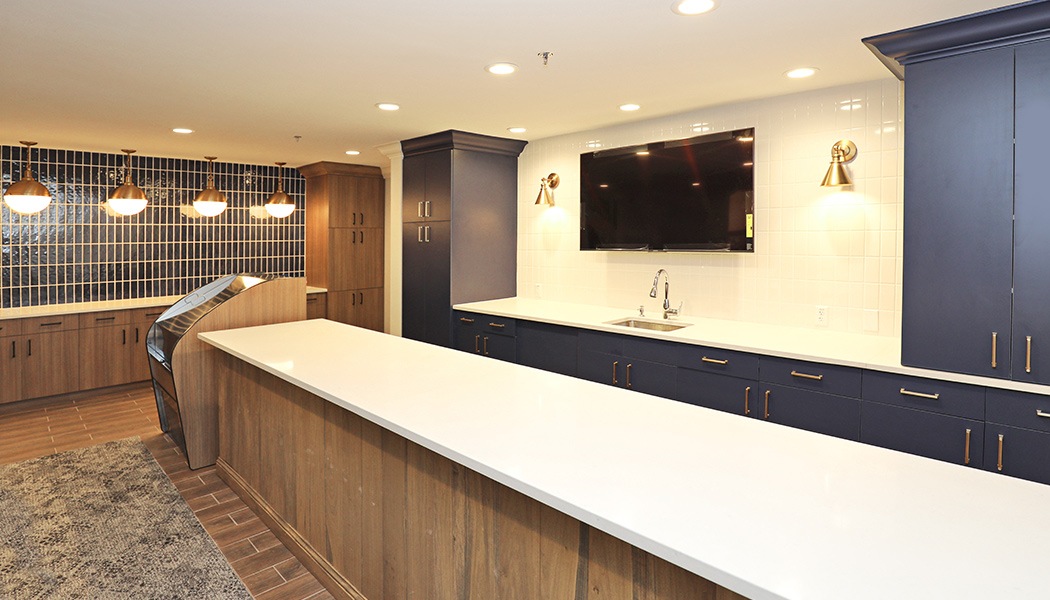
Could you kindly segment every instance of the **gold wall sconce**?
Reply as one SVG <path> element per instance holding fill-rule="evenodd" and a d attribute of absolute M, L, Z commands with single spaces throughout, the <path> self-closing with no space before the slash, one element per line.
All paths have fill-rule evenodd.
<path fill-rule="evenodd" d="M 275 162 L 278 167 L 278 180 L 276 190 L 268 199 L 265 205 L 265 209 L 268 214 L 275 218 L 284 218 L 292 214 L 295 208 L 294 202 L 290 197 L 283 189 L 283 175 L 280 171 L 287 162 Z"/>
<path fill-rule="evenodd" d="M 832 157 L 828 170 L 821 184 L 822 187 L 835 187 L 852 185 L 852 180 L 848 172 L 845 167 L 845 164 L 850 162 L 857 157 L 858 150 L 855 144 L 851 140 L 843 139 L 834 144 L 831 151 Z"/>
<path fill-rule="evenodd" d="M 140 213 L 147 207 L 148 200 L 144 192 L 133 183 L 130 164 L 131 155 L 137 151 L 133 149 L 121 149 L 126 154 L 125 171 L 122 185 L 115 189 L 108 197 L 107 204 L 112 211 L 123 216 L 128 216 Z"/>
<path fill-rule="evenodd" d="M 554 196 L 552 190 L 557 188 L 560 183 L 560 178 L 558 174 L 554 173 L 550 173 L 547 177 L 541 179 L 541 185 L 539 194 L 534 205 L 542 205 L 551 207 L 555 205 Z"/>
<path fill-rule="evenodd" d="M 193 201 L 193 206 L 195 210 L 203 216 L 212 217 L 219 215 L 227 209 L 227 200 L 224 194 L 220 191 L 216 189 L 214 181 L 213 162 L 217 157 L 212 156 L 208 157 L 204 157 L 208 162 L 207 181 L 205 189 L 198 192 Z"/>
<path fill-rule="evenodd" d="M 3 195 L 3 201 L 13 212 L 26 216 L 42 212 L 51 202 L 51 197 L 46 187 L 33 178 L 31 168 L 31 148 L 37 143 L 33 141 L 19 141 L 22 145 L 26 146 L 27 154 L 26 166 L 21 180 L 9 186 Z"/>

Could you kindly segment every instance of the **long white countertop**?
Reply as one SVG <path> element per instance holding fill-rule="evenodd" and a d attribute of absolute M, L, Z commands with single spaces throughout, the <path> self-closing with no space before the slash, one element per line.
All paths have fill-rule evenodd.
<path fill-rule="evenodd" d="M 182 298 L 182 295 L 133 299 L 71 303 L 52 305 L 43 305 L 15 308 L 0 309 L 0 320 L 4 319 L 75 314 L 102 311 L 134 309 L 138 308 L 167 307 Z"/>
<path fill-rule="evenodd" d="M 1050 501 L 1048 486 L 745 418 L 323 320 L 312 320 L 199 334 L 204 341 L 537 500 L 752 599 L 863 600 L 950 598 L 954 600 L 999 598 L 1044 600 L 1049 597 L 1050 521 L 1041 517 Z"/>
<path fill-rule="evenodd" d="M 454 309 L 511 318 L 673 341 L 824 363 L 835 364 L 949 381 L 1050 395 L 1050 386 L 902 366 L 900 359 L 900 339 L 896 337 L 869 335 L 821 330 L 813 328 L 791 327 L 752 322 L 710 319 L 686 315 L 669 322 L 690 325 L 669 333 L 611 325 L 610 321 L 637 317 L 637 310 L 624 309 L 522 298 L 502 299 L 454 305 Z M 660 321 L 659 317 L 643 319 Z"/>

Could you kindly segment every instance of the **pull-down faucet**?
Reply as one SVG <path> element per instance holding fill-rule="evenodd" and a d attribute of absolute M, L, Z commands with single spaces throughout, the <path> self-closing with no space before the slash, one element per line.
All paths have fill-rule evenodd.
<path fill-rule="evenodd" d="M 657 291 L 661 273 L 665 279 L 663 307 L 664 313 L 663 318 L 668 320 L 669 316 L 677 316 L 681 306 L 677 309 L 670 308 L 669 295 L 669 275 L 667 271 L 661 268 L 657 272 L 649 295 L 653 298 L 657 298 Z"/>

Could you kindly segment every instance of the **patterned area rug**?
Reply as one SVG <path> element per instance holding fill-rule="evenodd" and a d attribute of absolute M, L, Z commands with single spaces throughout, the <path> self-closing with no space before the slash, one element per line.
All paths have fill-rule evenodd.
<path fill-rule="evenodd" d="M 0 599 L 75 598 L 107 599 L 174 598 L 240 599 L 252 598 L 147 448 L 136 438 L 62 453 L 0 467 Z"/>

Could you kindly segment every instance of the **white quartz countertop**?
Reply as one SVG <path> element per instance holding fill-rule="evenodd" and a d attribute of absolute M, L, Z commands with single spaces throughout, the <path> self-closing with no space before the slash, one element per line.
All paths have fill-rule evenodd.
<path fill-rule="evenodd" d="M 1050 598 L 1050 577 L 1043 573 L 1050 560 L 1050 520 L 1042 518 L 1050 499 L 1048 486 L 745 418 L 323 320 L 312 320 L 199 334 L 204 341 L 514 489 L 749 598 L 827 600 Z"/>
<path fill-rule="evenodd" d="M 168 307 L 183 297 L 181 296 L 168 296 L 134 299 L 72 303 L 53 305 L 44 305 L 16 308 L 0 309 L 0 319 L 76 314 L 101 311 L 135 309 L 139 308 Z"/>
<path fill-rule="evenodd" d="M 900 359 L 901 340 L 897 337 L 869 335 L 830 331 L 813 328 L 791 327 L 760 323 L 702 318 L 690 315 L 673 318 L 668 322 L 690 325 L 671 332 L 662 332 L 611 325 L 610 321 L 639 317 L 637 310 L 519 298 L 502 299 L 454 305 L 454 309 L 492 315 L 665 340 L 833 364 L 843 365 L 928 378 L 1050 395 L 1050 386 L 902 366 Z M 658 315 L 642 320 L 663 321 Z"/>

